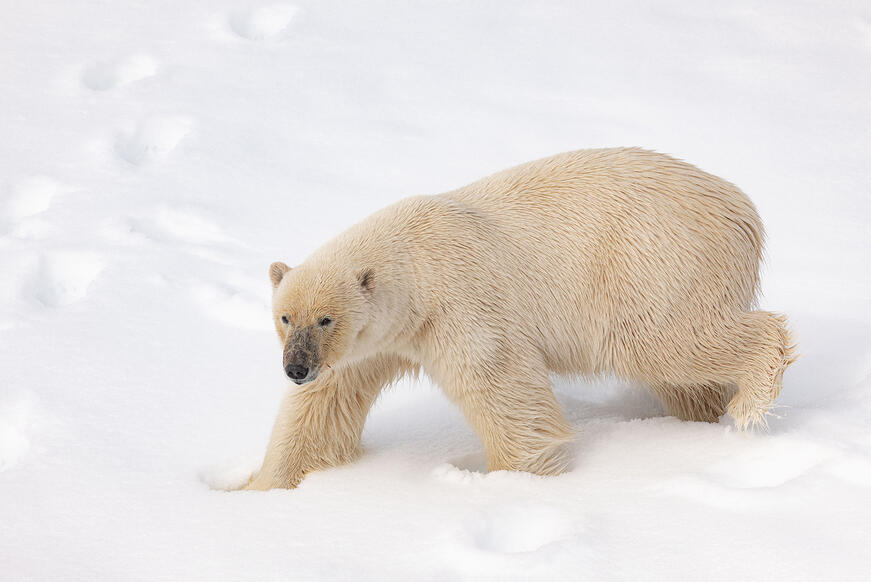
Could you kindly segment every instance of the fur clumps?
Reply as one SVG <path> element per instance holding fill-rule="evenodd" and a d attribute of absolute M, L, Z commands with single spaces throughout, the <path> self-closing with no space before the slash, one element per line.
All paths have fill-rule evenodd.
<path fill-rule="evenodd" d="M 367 412 L 384 386 L 407 374 L 427 373 L 458 406 L 483 441 L 489 470 L 506 469 L 553 475 L 565 470 L 572 431 L 551 389 L 549 374 L 591 376 L 610 374 L 648 385 L 670 414 L 685 420 L 715 422 L 728 411 L 740 428 L 765 425 L 781 390 L 784 371 L 795 359 L 795 344 L 783 315 L 755 309 L 764 239 L 764 227 L 751 201 L 735 185 L 668 156 L 633 147 L 569 152 L 517 166 L 448 193 L 407 198 L 380 211 L 333 239 L 292 270 L 280 261 L 269 266 L 275 326 L 285 354 L 311 354 L 304 362 L 284 361 L 289 373 L 304 369 L 285 399 L 260 471 L 248 488 L 295 487 L 308 472 L 354 460 Z"/>

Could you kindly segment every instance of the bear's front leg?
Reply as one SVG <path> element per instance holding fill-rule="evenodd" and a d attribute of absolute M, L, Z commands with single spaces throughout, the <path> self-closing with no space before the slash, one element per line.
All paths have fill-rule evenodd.
<path fill-rule="evenodd" d="M 243 489 L 264 491 L 275 488 L 293 488 L 297 486 L 306 472 L 304 467 L 309 464 L 305 459 L 306 453 L 303 443 L 307 429 L 304 415 L 297 414 L 301 407 L 307 407 L 314 399 L 310 387 L 288 387 L 282 400 L 271 434 L 262 466 Z"/>
<path fill-rule="evenodd" d="M 289 388 L 280 407 L 261 469 L 244 489 L 249 490 L 267 490 L 277 488 L 295 488 L 307 474 L 313 471 L 340 465 L 354 460 L 359 453 L 360 438 L 367 414 L 383 386 L 403 370 L 396 362 L 385 358 L 375 358 L 352 367 L 331 371 L 308 384 Z"/>
<path fill-rule="evenodd" d="M 573 432 L 556 400 L 544 367 L 517 356 L 500 358 L 496 361 L 483 362 L 460 372 L 450 383 L 449 395 L 459 403 L 466 417 L 474 427 L 485 447 L 488 471 L 501 470 L 524 471 L 542 475 L 555 475 L 564 471 L 569 461 L 567 444 L 573 439 Z"/>

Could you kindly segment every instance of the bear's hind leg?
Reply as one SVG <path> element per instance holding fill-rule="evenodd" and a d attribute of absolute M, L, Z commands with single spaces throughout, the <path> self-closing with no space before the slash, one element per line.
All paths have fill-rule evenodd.
<path fill-rule="evenodd" d="M 727 409 L 742 430 L 750 425 L 767 425 L 766 417 L 782 388 L 782 377 L 785 370 L 796 358 L 794 345 L 784 317 L 770 312 L 760 311 L 752 311 L 741 315 L 738 320 L 738 337 L 743 368 L 736 379 L 738 391 L 729 403 Z"/>
<path fill-rule="evenodd" d="M 692 357 L 684 361 L 689 367 L 670 371 L 687 382 L 710 386 L 712 382 L 737 385 L 737 391 L 725 408 L 735 420 L 738 427 L 744 429 L 751 425 L 765 425 L 767 416 L 782 387 L 782 376 L 785 368 L 795 360 L 794 348 L 784 317 L 766 311 L 752 311 L 738 314 L 726 320 L 710 324 L 707 328 L 700 331 L 694 344 L 685 347 Z"/>
<path fill-rule="evenodd" d="M 543 368 L 522 370 L 508 369 L 503 365 L 486 363 L 456 378 L 449 385 L 449 395 L 459 403 L 466 417 L 475 429 L 485 446 L 488 471 L 503 470 L 525 471 L 541 475 L 557 475 L 565 469 L 569 461 L 567 444 L 573 439 L 573 433 L 555 397 Z"/>
<path fill-rule="evenodd" d="M 713 382 L 695 384 L 685 384 L 655 383 L 651 385 L 651 389 L 658 397 L 665 408 L 666 413 L 685 421 L 708 422 L 715 423 L 725 413 L 727 404 L 731 395 L 734 391 L 725 384 Z"/>

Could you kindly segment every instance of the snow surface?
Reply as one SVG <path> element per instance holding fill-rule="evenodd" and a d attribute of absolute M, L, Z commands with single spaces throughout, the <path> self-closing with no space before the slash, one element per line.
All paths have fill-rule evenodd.
<path fill-rule="evenodd" d="M 201 0 L 7 2 L 0 28 L 0 456 L 0 580 L 166 580 L 528 580 L 865 580 L 871 567 L 871 234 L 871 6 L 866 2 L 350 2 L 251 3 Z M 516 163 L 571 149 L 636 144 L 678 155 L 741 186 L 757 203 L 770 235 L 762 306 L 789 313 L 804 356 L 787 372 L 781 406 L 768 434 L 738 433 L 725 418 L 718 426 L 667 419 L 647 394 L 616 382 L 558 381 L 559 397 L 578 433 L 574 470 L 555 479 L 507 473 L 484 474 L 481 444 L 453 406 L 426 381 L 401 383 L 378 402 L 363 433 L 367 454 L 353 465 L 310 475 L 296 491 L 230 493 L 213 489 L 241 483 L 259 463 L 285 381 L 270 321 L 267 266 L 273 259 L 297 263 L 324 241 L 374 210 L 407 195 L 445 191 Z"/>

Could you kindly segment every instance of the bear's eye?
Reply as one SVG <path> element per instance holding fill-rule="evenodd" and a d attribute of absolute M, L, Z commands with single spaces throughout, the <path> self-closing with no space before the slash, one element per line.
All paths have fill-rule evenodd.
<path fill-rule="evenodd" d="M 282 323 L 287 324 L 289 323 L 289 321 L 286 315 L 282 315 L 281 318 Z"/>
<path fill-rule="evenodd" d="M 318 322 L 319 326 L 324 327 L 328 326 L 332 323 L 332 319 L 328 317 L 323 317 Z"/>

